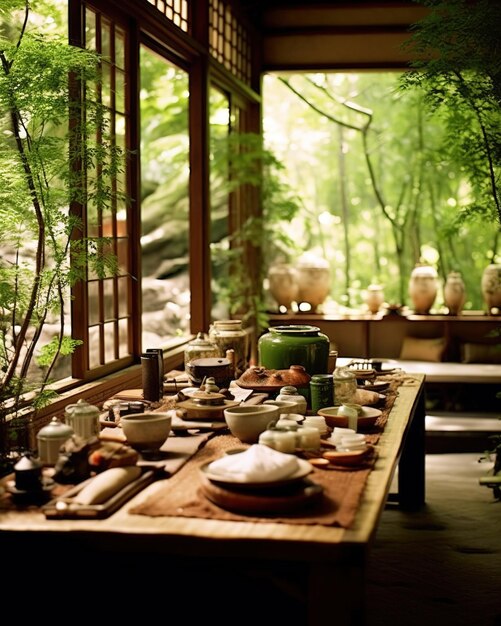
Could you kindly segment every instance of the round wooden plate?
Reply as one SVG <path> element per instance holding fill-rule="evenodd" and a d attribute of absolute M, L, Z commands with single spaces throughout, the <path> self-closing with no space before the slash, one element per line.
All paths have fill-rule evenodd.
<path fill-rule="evenodd" d="M 202 493 L 210 501 L 224 509 L 234 512 L 250 514 L 269 514 L 292 513 L 300 510 L 306 506 L 310 507 L 321 499 L 323 494 L 323 486 L 306 479 L 288 486 L 278 487 L 274 490 L 256 491 L 239 491 L 237 487 L 229 488 L 214 484 L 202 474 Z"/>
<path fill-rule="evenodd" d="M 345 416 L 337 414 L 339 407 L 326 407 L 318 411 L 318 414 L 324 416 L 327 425 L 332 428 L 337 427 L 345 428 L 348 427 L 349 419 Z M 371 428 L 382 414 L 381 410 L 371 407 L 364 406 L 362 414 L 358 416 L 357 427 L 357 431 Z"/>

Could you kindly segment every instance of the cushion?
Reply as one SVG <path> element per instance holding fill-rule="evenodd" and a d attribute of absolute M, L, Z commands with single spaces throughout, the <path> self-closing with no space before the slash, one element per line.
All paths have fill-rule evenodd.
<path fill-rule="evenodd" d="M 403 360 L 409 360 L 438 362 L 442 361 L 446 346 L 445 338 L 441 337 L 437 338 L 427 339 L 411 337 L 405 337 L 403 341 L 399 358 Z"/>
<path fill-rule="evenodd" d="M 464 343 L 461 347 L 462 349 L 461 359 L 463 363 L 490 363 L 488 364 L 496 363 L 501 364 L 501 344 Z"/>

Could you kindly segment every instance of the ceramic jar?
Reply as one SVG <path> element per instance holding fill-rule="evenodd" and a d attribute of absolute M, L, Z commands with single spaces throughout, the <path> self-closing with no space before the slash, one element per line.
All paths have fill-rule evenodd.
<path fill-rule="evenodd" d="M 339 405 L 352 402 L 357 390 L 357 383 L 355 374 L 346 367 L 338 367 L 334 372 L 333 380 L 334 382 L 334 404 Z"/>
<path fill-rule="evenodd" d="M 444 288 L 444 303 L 448 310 L 449 314 L 454 315 L 460 314 L 463 308 L 466 298 L 466 294 L 465 285 L 459 272 L 452 271 L 448 274 Z"/>
<path fill-rule="evenodd" d="M 409 294 L 416 314 L 428 314 L 434 303 L 437 294 L 438 286 L 438 276 L 436 271 L 433 267 L 426 265 L 419 264 L 412 270 L 409 285 Z"/>
<path fill-rule="evenodd" d="M 212 343 L 216 345 L 219 351 L 219 356 L 223 357 L 227 356 L 227 350 L 234 350 L 234 377 L 239 378 L 248 367 L 248 336 L 246 332 L 243 328 L 241 320 L 219 320 L 212 323 L 209 332 L 209 338 Z"/>
<path fill-rule="evenodd" d="M 327 373 L 330 344 L 329 338 L 325 334 L 321 333 L 319 328 L 311 325 L 283 325 L 268 328 L 268 333 L 261 336 L 258 341 L 258 356 L 260 365 L 268 369 L 282 370 L 287 369 L 292 365 L 302 365 L 309 376 Z"/>
<path fill-rule="evenodd" d="M 380 308 L 384 301 L 384 293 L 382 285 L 376 284 L 370 284 L 367 288 L 366 298 L 365 301 L 369 311 L 373 314 L 377 314 L 379 312 Z"/>
<path fill-rule="evenodd" d="M 79 399 L 76 403 L 65 406 L 65 421 L 73 430 L 75 435 L 87 439 L 98 436 L 100 429 L 100 424 L 99 420 L 100 412 L 97 406 L 94 406 L 88 403 L 83 399 Z"/>
<path fill-rule="evenodd" d="M 196 336 L 196 338 L 188 343 L 184 351 L 184 366 L 186 370 L 188 364 L 195 359 L 220 357 L 219 348 L 209 340 L 209 336 L 203 332 L 199 332 Z"/>
<path fill-rule="evenodd" d="M 291 309 L 292 302 L 297 302 L 299 290 L 297 280 L 297 271 L 291 266 L 284 263 L 280 263 L 271 266 L 268 271 L 267 275 L 270 294 L 277 303 L 279 307 L 283 307 L 286 311 Z"/>
<path fill-rule="evenodd" d="M 312 413 L 315 414 L 322 408 L 333 406 L 334 397 L 333 374 L 314 374 L 310 381 L 310 400 Z"/>
<path fill-rule="evenodd" d="M 49 424 L 42 428 L 37 434 L 38 455 L 42 464 L 47 465 L 55 465 L 58 459 L 61 446 L 75 433 L 69 425 L 62 422 L 56 417 L 53 417 Z"/>
<path fill-rule="evenodd" d="M 320 304 L 321 305 L 329 294 L 331 285 L 330 278 L 330 268 L 328 263 L 325 259 L 305 257 L 298 260 L 296 267 L 297 272 L 298 294 L 298 303 L 308 303 L 314 312 Z"/>
<path fill-rule="evenodd" d="M 296 447 L 296 436 L 295 431 L 284 428 L 269 428 L 259 435 L 258 443 L 269 447 L 281 452 L 294 454 Z"/>
<path fill-rule="evenodd" d="M 287 385 L 282 387 L 279 394 L 277 395 L 276 400 L 281 401 L 290 401 L 294 402 L 296 406 L 294 412 L 305 416 L 307 409 L 307 402 L 306 397 L 300 394 L 295 386 Z"/>
<path fill-rule="evenodd" d="M 482 294 L 487 307 L 488 313 L 492 313 L 492 309 L 496 309 L 501 310 L 501 264 L 490 264 L 485 269 L 482 276 L 481 283 Z"/>

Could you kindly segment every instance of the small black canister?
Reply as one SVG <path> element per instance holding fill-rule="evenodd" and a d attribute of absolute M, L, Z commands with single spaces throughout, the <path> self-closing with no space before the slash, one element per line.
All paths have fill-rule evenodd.
<path fill-rule="evenodd" d="M 322 408 L 333 406 L 334 392 L 333 374 L 316 374 L 311 377 L 310 384 L 310 395 L 311 409 L 314 415 Z"/>

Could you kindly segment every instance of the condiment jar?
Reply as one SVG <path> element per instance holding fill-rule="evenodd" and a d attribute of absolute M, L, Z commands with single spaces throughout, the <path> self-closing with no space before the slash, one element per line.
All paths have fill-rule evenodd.
<path fill-rule="evenodd" d="M 212 343 L 216 345 L 219 351 L 218 356 L 225 357 L 228 350 L 234 350 L 234 358 L 235 378 L 239 378 L 248 368 L 248 361 L 247 357 L 248 351 L 248 333 L 243 329 L 242 320 L 219 320 L 213 322 L 209 330 L 209 338 Z"/>
<path fill-rule="evenodd" d="M 59 420 L 57 417 L 53 417 L 48 425 L 40 429 L 37 435 L 38 449 L 38 453 L 41 463 L 45 465 L 55 465 L 59 457 L 59 452 L 61 447 L 74 433 L 73 429 L 68 425 Z"/>
<path fill-rule="evenodd" d="M 259 434 L 259 444 L 265 445 L 278 451 L 285 453 L 294 453 L 296 448 L 296 436 L 293 430 L 278 428 L 271 428 Z"/>
<path fill-rule="evenodd" d="M 304 421 L 302 423 L 303 426 L 313 427 L 318 429 L 321 436 L 326 436 L 330 432 L 325 420 L 325 417 L 318 415 L 310 415 L 305 417 Z"/>
<path fill-rule="evenodd" d="M 201 358 L 214 358 L 220 356 L 218 346 L 211 342 L 208 335 L 203 332 L 199 332 L 193 340 L 188 343 L 184 351 L 184 366 L 186 371 L 187 365 L 193 360 Z"/>
<path fill-rule="evenodd" d="M 100 424 L 99 420 L 100 412 L 97 407 L 88 403 L 83 399 L 79 399 L 76 403 L 65 406 L 65 422 L 70 425 L 76 435 L 86 439 L 98 436 L 100 429 Z"/>
<path fill-rule="evenodd" d="M 337 405 L 353 402 L 357 389 L 357 383 L 355 374 L 346 367 L 339 367 L 335 369 L 333 377 L 334 387 L 334 404 Z"/>
<path fill-rule="evenodd" d="M 307 426 L 302 426 L 301 424 L 296 432 L 296 440 L 298 448 L 307 449 L 316 449 L 320 448 L 321 442 L 321 437 L 320 432 L 317 427 Z"/>
<path fill-rule="evenodd" d="M 296 407 L 294 411 L 295 412 L 302 415 L 305 415 L 307 410 L 307 402 L 306 397 L 300 394 L 295 386 L 290 385 L 286 385 L 280 389 L 280 393 L 277 395 L 276 400 L 281 401 L 292 401 L 296 403 Z"/>

